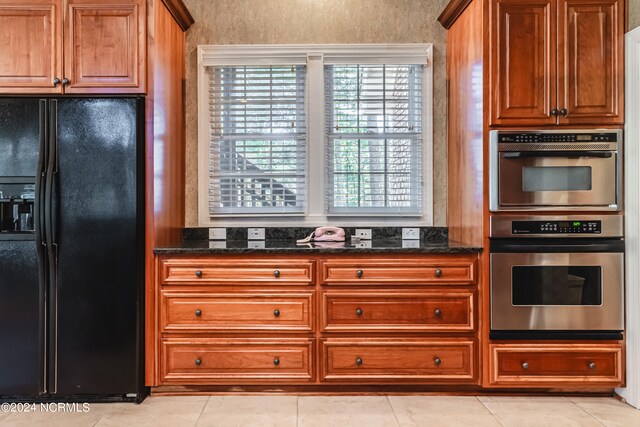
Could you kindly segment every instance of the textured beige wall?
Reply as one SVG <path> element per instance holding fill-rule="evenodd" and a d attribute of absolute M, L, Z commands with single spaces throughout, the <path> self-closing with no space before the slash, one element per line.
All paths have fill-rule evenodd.
<path fill-rule="evenodd" d="M 640 26 L 640 0 L 628 0 L 629 14 L 629 30 L 631 30 L 639 26 Z"/>
<path fill-rule="evenodd" d="M 327 43 L 434 43 L 434 225 L 446 225 L 446 118 L 445 31 L 436 20 L 448 0 L 184 0 L 196 22 L 187 34 L 186 61 L 186 139 L 187 169 L 186 226 L 197 226 L 197 66 L 196 49 L 199 44 L 288 44 Z"/>

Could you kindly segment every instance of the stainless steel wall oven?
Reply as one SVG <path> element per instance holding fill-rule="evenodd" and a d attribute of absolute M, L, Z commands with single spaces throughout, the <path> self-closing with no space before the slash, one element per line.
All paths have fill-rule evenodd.
<path fill-rule="evenodd" d="M 535 210 L 562 211 L 621 211 L 622 149 L 622 130 L 568 130 L 504 131 L 490 131 L 489 177 L 490 193 L 490 210 L 494 212 L 501 211 Z"/>
<path fill-rule="evenodd" d="M 526 216 L 492 217 L 490 237 L 491 338 L 496 339 L 539 338 L 596 338 L 619 339 L 624 326 L 624 243 L 622 239 L 622 217 L 617 215 L 583 216 Z"/>

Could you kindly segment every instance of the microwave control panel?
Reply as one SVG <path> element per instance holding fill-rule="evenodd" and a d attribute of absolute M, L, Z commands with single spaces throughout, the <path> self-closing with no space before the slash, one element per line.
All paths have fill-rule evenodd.
<path fill-rule="evenodd" d="M 602 232 L 601 221 L 589 220 L 584 221 L 578 220 L 573 220 L 569 221 L 512 221 L 512 234 L 537 234 L 535 235 L 546 234 L 550 235 L 557 234 L 599 234 Z"/>

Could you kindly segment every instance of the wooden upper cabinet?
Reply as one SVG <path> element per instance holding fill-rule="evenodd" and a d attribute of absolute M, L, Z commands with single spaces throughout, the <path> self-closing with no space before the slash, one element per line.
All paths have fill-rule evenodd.
<path fill-rule="evenodd" d="M 58 36 L 61 26 L 61 8 L 59 0 L 26 3 L 14 0 L 0 0 L 0 58 L 0 93 L 61 93 L 61 86 L 54 86 L 53 80 L 61 74 L 61 41 Z"/>
<path fill-rule="evenodd" d="M 70 81 L 65 88 L 65 93 L 89 93 L 100 92 L 119 93 L 144 92 L 145 54 L 145 27 L 146 17 L 144 0 L 111 0 L 105 2 L 82 0 L 67 0 L 67 10 L 65 26 L 65 77 Z"/>
<path fill-rule="evenodd" d="M 558 100 L 559 105 L 567 110 L 567 116 L 560 115 L 559 124 L 623 124 L 623 72 L 624 68 L 623 47 L 624 10 L 622 0 L 559 0 L 558 26 L 559 42 L 558 68 L 564 77 L 559 81 Z"/>
<path fill-rule="evenodd" d="M 556 44 L 554 27 L 555 17 L 555 6 L 553 0 L 535 0 L 524 2 L 520 0 L 500 0 L 494 3 L 495 9 L 492 18 L 492 47 L 491 54 L 492 104 L 492 124 L 526 125 L 533 124 L 556 124 L 556 117 L 551 114 L 555 103 L 556 81 Z"/>
<path fill-rule="evenodd" d="M 624 0 L 494 0 L 492 4 L 490 29 L 491 85 L 491 104 L 490 125 L 533 126 L 587 124 L 602 125 L 623 123 L 623 99 L 622 74 L 624 69 L 623 56 Z"/>
<path fill-rule="evenodd" d="M 0 89 L 0 93 L 68 93 L 72 94 L 109 93 L 145 93 L 146 53 L 146 0 L 38 0 L 27 2 L 16 0 L 0 0 Z"/>

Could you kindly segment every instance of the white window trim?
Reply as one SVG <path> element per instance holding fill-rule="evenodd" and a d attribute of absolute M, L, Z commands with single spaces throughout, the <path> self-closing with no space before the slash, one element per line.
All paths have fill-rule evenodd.
<path fill-rule="evenodd" d="M 198 45 L 198 226 L 205 227 L 295 226 L 315 226 L 327 224 L 337 224 L 347 226 L 366 226 L 395 225 L 426 226 L 433 225 L 433 44 L 332 44 L 324 45 Z M 209 147 L 208 97 L 206 67 L 232 65 L 284 65 L 307 65 L 307 124 L 308 140 L 307 163 L 307 198 L 305 214 L 247 215 L 232 218 L 226 217 L 210 218 L 208 209 Z M 386 64 L 420 64 L 425 66 L 423 74 L 423 208 L 421 214 L 404 216 L 382 214 L 362 216 L 325 214 L 325 135 L 324 65 L 347 64 Z M 312 194 L 320 195 L 312 198 Z"/>

